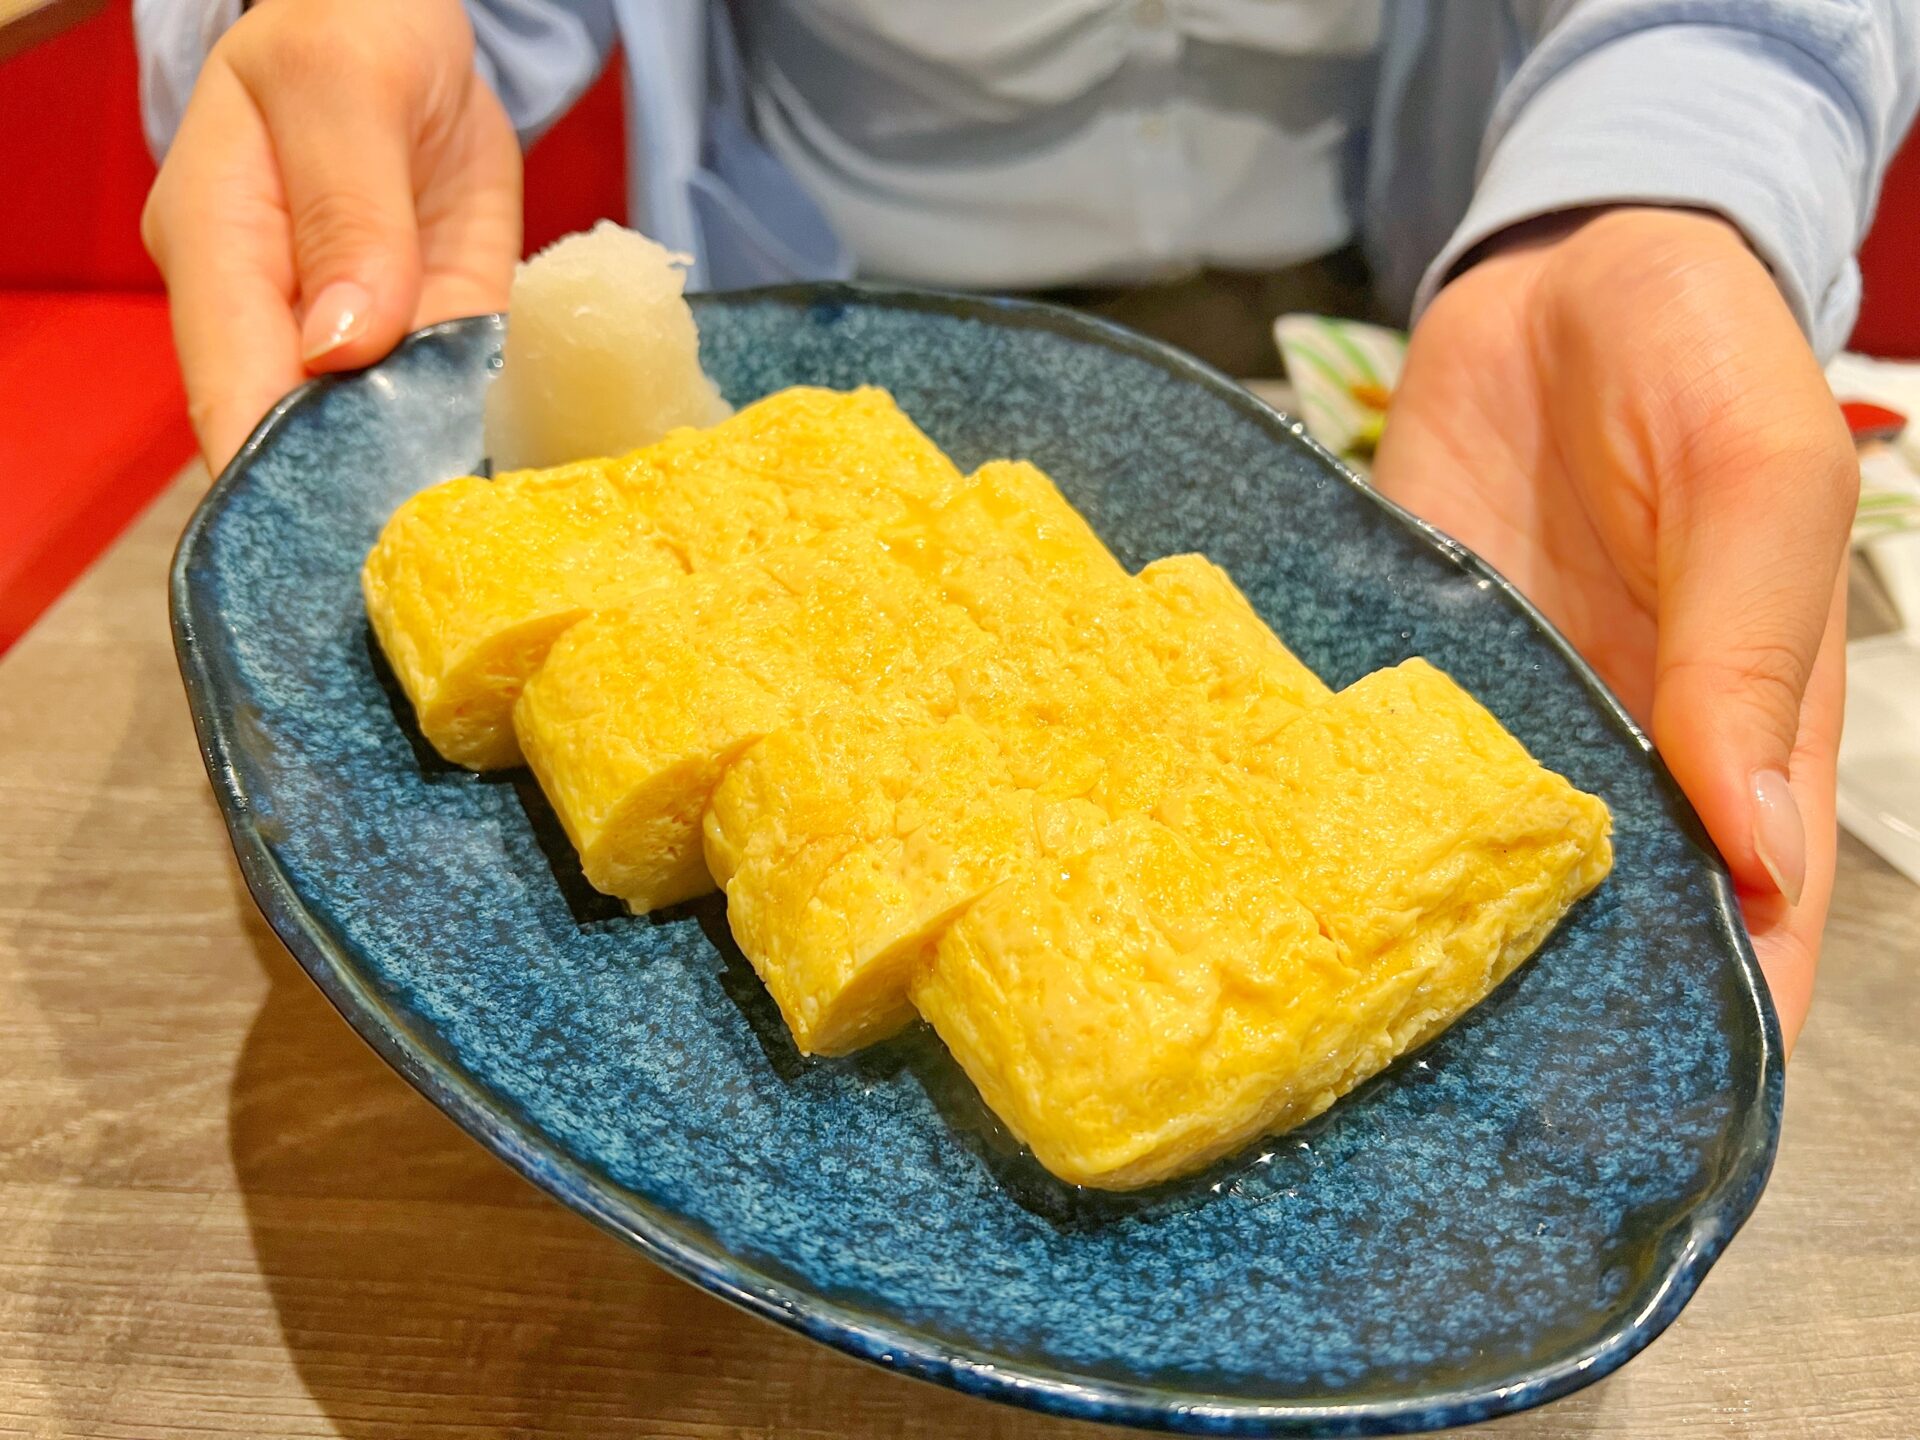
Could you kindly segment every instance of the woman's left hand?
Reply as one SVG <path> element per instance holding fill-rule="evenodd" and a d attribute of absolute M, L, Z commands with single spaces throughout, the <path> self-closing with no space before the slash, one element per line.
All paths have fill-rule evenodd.
<path fill-rule="evenodd" d="M 1482 554 L 1527 594 L 1599 671 L 1652 737 L 1726 858 L 1790 1048 L 1808 1009 L 1835 865 L 1835 765 L 1842 710 L 1846 546 L 1858 489 L 1857 455 L 1821 370 L 1767 270 L 1731 225 L 1702 213 L 1629 207 L 1555 219 L 1518 232 L 1440 291 L 1415 330 L 1376 461 L 1378 488 Z"/>

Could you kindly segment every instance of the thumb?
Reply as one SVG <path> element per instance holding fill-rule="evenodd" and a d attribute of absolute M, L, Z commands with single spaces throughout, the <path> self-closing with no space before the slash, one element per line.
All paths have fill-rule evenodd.
<path fill-rule="evenodd" d="M 385 355 L 406 331 L 420 296 L 421 266 L 413 184 L 411 127 L 400 107 L 341 86 L 321 111 L 316 111 L 311 93 L 299 100 L 284 92 L 259 96 L 281 166 L 301 312 L 300 350 L 309 372 L 359 368 Z"/>
<path fill-rule="evenodd" d="M 1652 724 L 1662 755 L 1696 808 L 1741 887 L 1749 893 L 1778 893 L 1798 906 L 1807 877 L 1807 829 L 1790 781 L 1802 710 L 1844 554 L 1858 483 L 1857 458 L 1830 394 L 1810 362 L 1811 381 L 1765 387 L 1762 405 L 1741 404 L 1704 424 L 1680 467 L 1660 488 L 1658 635 Z"/>

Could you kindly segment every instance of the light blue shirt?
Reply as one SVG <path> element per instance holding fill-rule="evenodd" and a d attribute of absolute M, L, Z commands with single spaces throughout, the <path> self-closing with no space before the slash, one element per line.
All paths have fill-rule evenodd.
<path fill-rule="evenodd" d="M 1860 304 L 1854 252 L 1869 223 L 1880 179 L 1920 96 L 1920 24 L 1908 0 L 1352 0 L 756 0 L 469 0 L 482 69 L 524 137 L 539 133 L 586 88 L 616 37 L 628 63 L 631 222 L 695 258 L 694 283 L 717 288 L 855 273 L 983 288 L 1154 278 L 1202 265 L 1284 265 L 1362 238 L 1386 303 L 1416 314 L 1474 244 L 1523 219 L 1575 206 L 1634 201 L 1706 208 L 1735 222 L 1772 269 L 1799 322 L 1824 356 L 1842 344 Z M 136 0 L 146 121 L 157 150 L 170 139 L 206 50 L 238 13 L 238 0 Z"/>
<path fill-rule="evenodd" d="M 823 210 L 862 274 L 940 285 L 1004 289 L 1170 278 L 1205 265 L 1267 270 L 1328 253 L 1354 237 L 1352 182 L 1369 119 L 1380 34 L 1380 6 L 1243 0 L 969 0 L 961 20 L 950 0 L 808 0 L 808 4 L 748 5 L 735 9 L 755 132 Z"/>

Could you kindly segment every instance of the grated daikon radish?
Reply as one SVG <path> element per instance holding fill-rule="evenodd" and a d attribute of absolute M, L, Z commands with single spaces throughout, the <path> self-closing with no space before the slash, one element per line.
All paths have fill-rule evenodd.
<path fill-rule="evenodd" d="M 712 425 L 731 411 L 699 365 L 697 327 L 683 295 L 687 258 L 609 220 L 590 231 L 564 237 L 518 267 L 512 290 L 502 370 L 486 394 L 485 443 L 496 470 L 549 466 L 579 459 L 620 454 L 653 442 L 675 427 Z"/>

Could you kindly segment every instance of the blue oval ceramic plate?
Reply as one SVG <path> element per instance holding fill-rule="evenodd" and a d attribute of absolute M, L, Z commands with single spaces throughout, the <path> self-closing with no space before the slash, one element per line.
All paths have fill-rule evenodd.
<path fill-rule="evenodd" d="M 315 981 L 379 1053 L 486 1146 L 566 1203 L 691 1282 L 858 1357 L 980 1395 L 1075 1416 L 1207 1433 L 1353 1435 L 1456 1424 L 1546 1401 L 1608 1373 L 1668 1325 L 1757 1200 L 1773 1155 L 1783 1085 L 1777 1032 L 1726 876 L 1677 788 L 1593 676 L 1525 603 L 1476 559 L 1370 494 L 1285 420 L 1221 378 L 1161 346 L 1047 307 L 839 287 L 736 294 L 697 301 L 706 364 L 736 404 L 791 384 L 883 384 L 963 468 L 1011 454 L 1046 468 L 1128 564 L 1197 549 L 1225 565 L 1295 650 L 1334 686 L 1419 653 L 1453 673 L 1550 766 L 1613 807 L 1618 866 L 1533 961 L 1460 1024 L 1310 1125 L 1181 1186 L 1123 1199 L 1073 1194 L 1012 1147 L 924 1031 L 844 1062 L 802 1060 L 710 903 L 663 917 L 629 918 L 588 892 L 537 793 L 523 778 L 480 779 L 437 763 L 418 741 L 369 640 L 356 573 L 381 524 L 404 496 L 479 462 L 481 398 L 503 331 L 497 318 L 457 322 L 416 335 L 369 372 L 308 385 L 277 408 L 216 485 L 185 533 L 172 578 L 176 641 L 207 762 L 255 899 Z"/>

